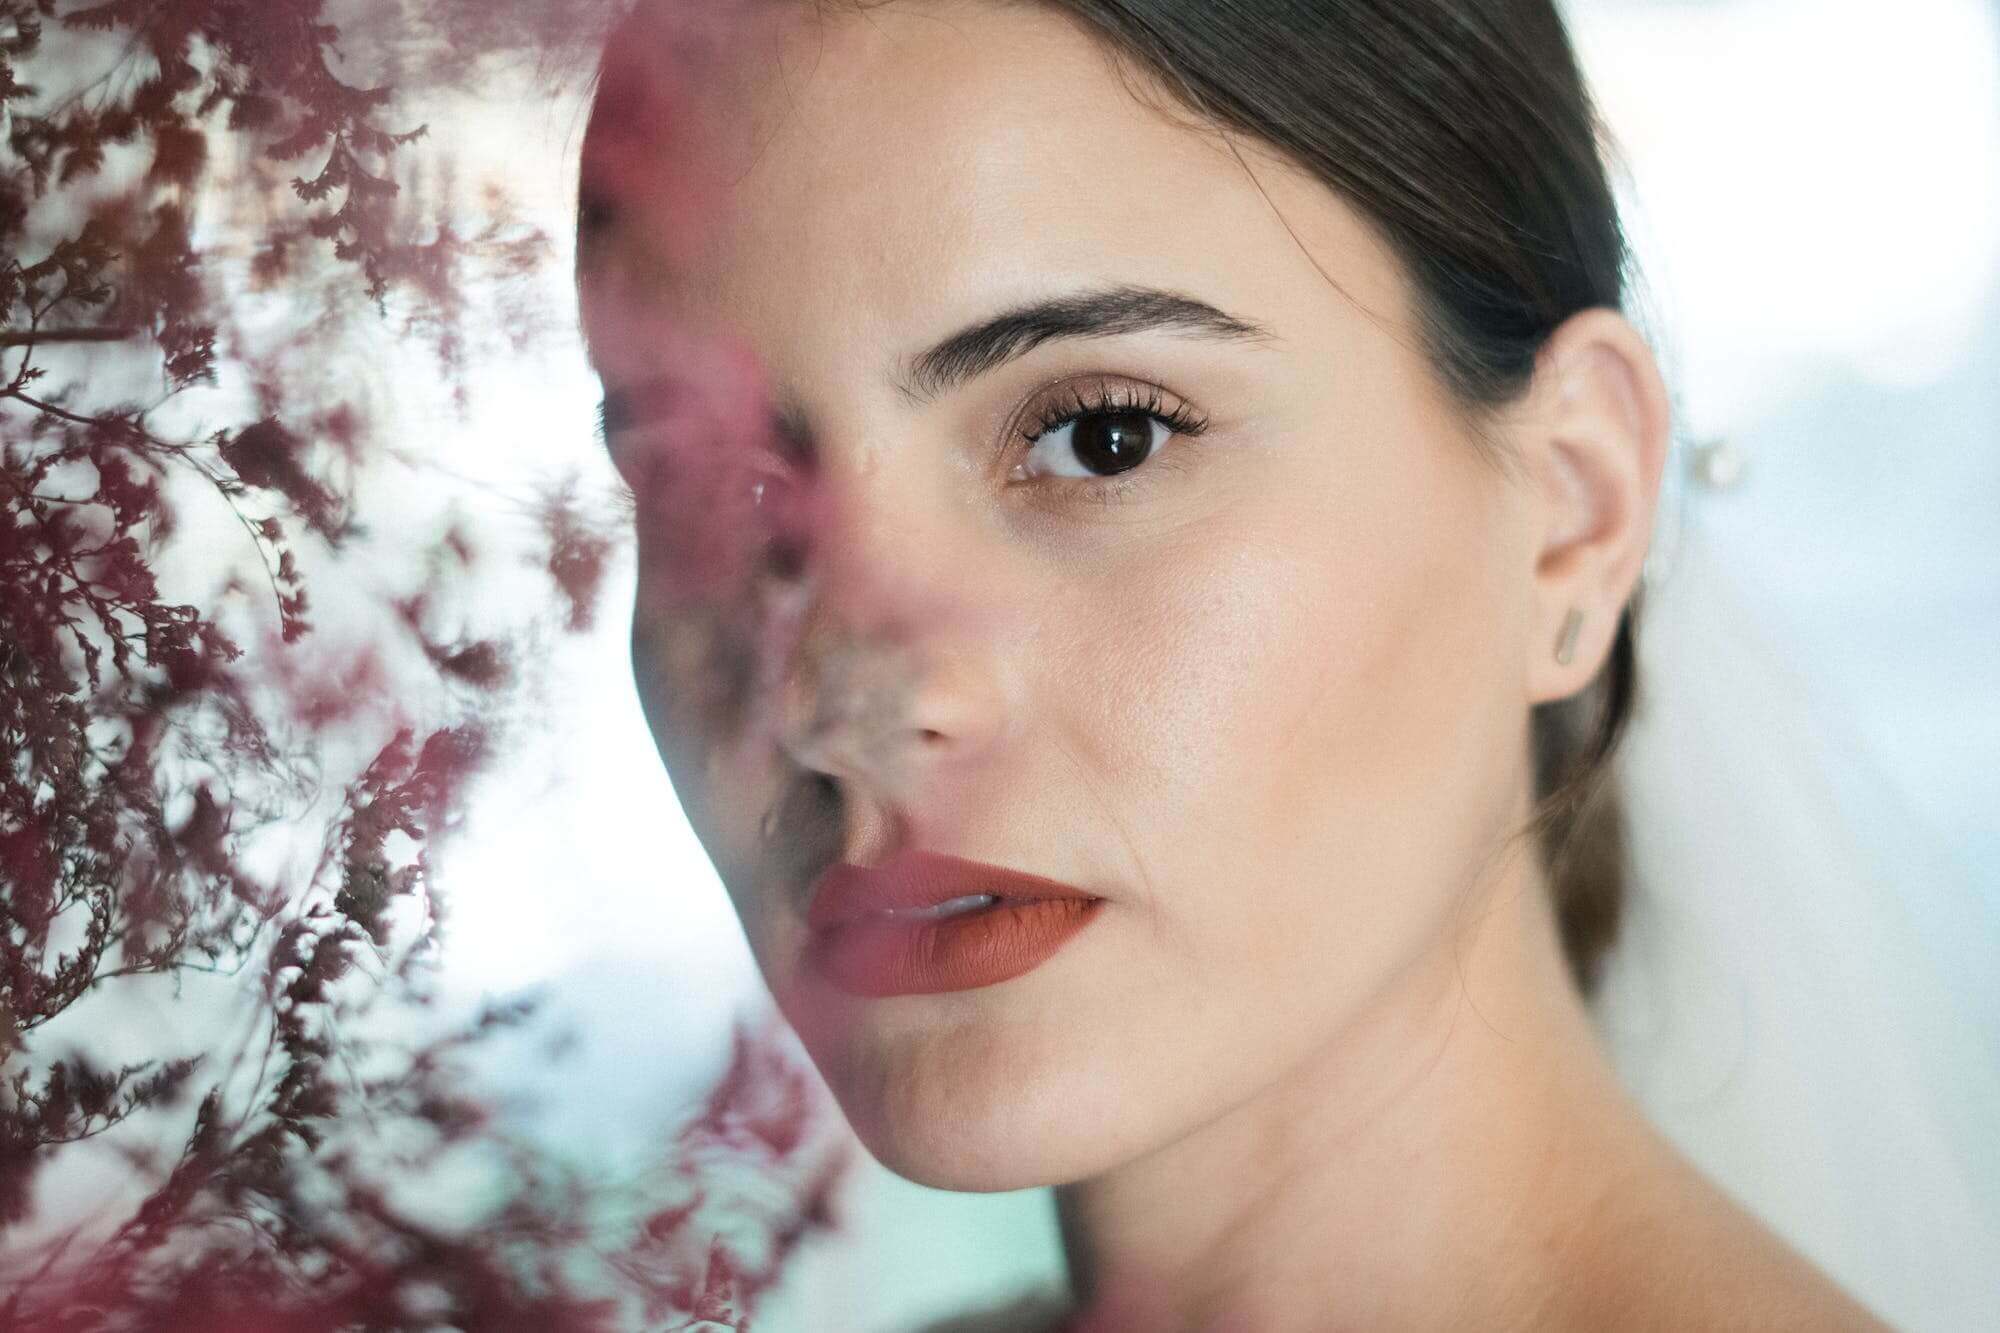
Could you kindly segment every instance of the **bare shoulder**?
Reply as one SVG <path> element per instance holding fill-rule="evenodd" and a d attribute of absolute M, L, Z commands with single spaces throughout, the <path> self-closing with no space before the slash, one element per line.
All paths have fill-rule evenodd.
<path fill-rule="evenodd" d="M 1683 1161 L 1670 1184 L 1637 1207 L 1606 1209 L 1603 1230 L 1587 1242 L 1594 1262 L 1571 1296 L 1576 1298 L 1577 1326 L 1630 1329 L 1718 1327 L 1786 1333 L 1791 1331 L 1882 1333 L 1890 1327 L 1746 1208 Z"/>

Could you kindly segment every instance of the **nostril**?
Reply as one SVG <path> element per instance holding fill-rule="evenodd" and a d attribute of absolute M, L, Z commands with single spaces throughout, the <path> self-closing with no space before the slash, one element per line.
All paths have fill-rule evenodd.
<path fill-rule="evenodd" d="M 763 564 L 766 572 L 781 582 L 795 582 L 804 575 L 809 551 L 804 540 L 791 537 L 778 537 L 772 539 L 765 548 Z"/>

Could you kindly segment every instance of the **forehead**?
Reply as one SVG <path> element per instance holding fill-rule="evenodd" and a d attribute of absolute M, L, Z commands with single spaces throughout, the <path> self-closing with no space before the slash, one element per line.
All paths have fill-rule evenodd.
<path fill-rule="evenodd" d="M 698 328 L 726 327 L 769 356 L 810 363 L 865 347 L 911 345 L 1004 306 L 1078 286 L 1124 281 L 1191 292 L 1227 309 L 1250 306 L 1275 323 L 1315 318 L 1332 299 L 1391 315 L 1402 294 L 1386 249 L 1327 189 L 1257 142 L 1198 123 L 1077 21 L 1053 7 L 974 0 L 895 0 L 862 8 L 760 5 L 759 20 L 695 40 L 699 58 L 665 66 L 654 51 L 623 52 L 614 134 L 595 122 L 585 154 L 585 195 L 607 201 L 609 221 L 585 249 L 586 319 L 594 286 Z"/>

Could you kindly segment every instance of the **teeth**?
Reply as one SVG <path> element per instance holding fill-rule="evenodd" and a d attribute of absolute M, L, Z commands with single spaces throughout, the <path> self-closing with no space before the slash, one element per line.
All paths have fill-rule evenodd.
<path fill-rule="evenodd" d="M 957 898 L 925 908 L 901 909 L 887 909 L 877 914 L 887 919 L 913 921 L 941 919 L 984 909 L 996 903 L 998 899 L 996 895 L 976 894 Z"/>

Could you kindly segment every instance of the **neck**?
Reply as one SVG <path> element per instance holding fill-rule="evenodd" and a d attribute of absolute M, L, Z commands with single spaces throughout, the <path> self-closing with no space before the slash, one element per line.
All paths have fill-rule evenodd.
<path fill-rule="evenodd" d="M 1120 1312 L 1108 1327 L 1272 1331 L 1329 1327 L 1496 1327 L 1495 1311 L 1524 1326 L 1549 1321 L 1610 1194 L 1607 1185 L 1647 1158 L 1652 1132 L 1619 1087 L 1566 973 L 1546 889 L 1530 863 L 1501 877 L 1470 930 L 1398 975 L 1337 1037 L 1251 1100 L 1157 1152 L 1056 1192 L 1064 1243 L 1079 1296 L 1091 1309 Z"/>

